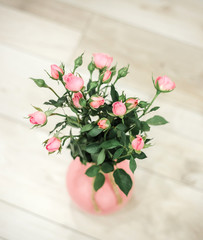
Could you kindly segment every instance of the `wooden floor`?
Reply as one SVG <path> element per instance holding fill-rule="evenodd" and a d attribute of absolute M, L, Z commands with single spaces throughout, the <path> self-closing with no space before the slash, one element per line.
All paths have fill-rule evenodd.
<path fill-rule="evenodd" d="M 85 0 L 0 0 L 0 122 L 0 239 L 13 240 L 66 240 L 106 239 L 117 240 L 133 239 L 146 240 L 198 240 L 203 239 L 203 81 L 203 2 L 199 0 L 105 0 L 101 1 Z M 127 206 L 119 212 L 109 216 L 92 216 L 82 212 L 73 204 L 65 189 L 65 176 L 70 159 L 69 152 L 63 151 L 62 155 L 47 155 L 41 144 L 47 137 L 48 130 L 55 123 L 51 122 L 48 128 L 37 130 L 30 130 L 30 125 L 23 117 L 33 111 L 31 104 L 43 107 L 41 103 L 52 96 L 50 92 L 35 87 L 28 77 L 45 77 L 44 69 L 48 69 L 52 63 L 64 62 L 71 69 L 73 59 L 85 50 L 85 64 L 89 61 L 93 52 L 106 52 L 113 56 L 119 66 L 130 63 L 130 73 L 127 78 L 119 83 L 120 90 L 124 89 L 131 96 L 136 96 L 149 100 L 154 94 L 151 78 L 152 71 L 154 76 L 166 74 L 176 82 L 177 88 L 173 93 L 160 96 L 156 104 L 162 107 L 158 113 L 164 116 L 171 124 L 152 129 L 155 146 L 147 151 L 148 159 L 138 162 L 138 168 L 135 173 L 135 187 L 133 197 Z M 87 73 L 85 68 L 81 68 L 82 75 L 86 79 Z"/>

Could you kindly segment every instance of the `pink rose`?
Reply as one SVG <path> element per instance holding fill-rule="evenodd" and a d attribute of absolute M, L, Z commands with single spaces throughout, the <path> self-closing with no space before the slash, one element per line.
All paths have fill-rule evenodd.
<path fill-rule="evenodd" d="M 63 70 L 59 67 L 57 65 L 53 64 L 52 66 L 51 64 L 51 75 L 54 79 L 58 79 L 59 77 L 59 73 L 57 72 L 61 72 L 63 75 Z"/>
<path fill-rule="evenodd" d="M 65 86 L 68 90 L 76 92 L 80 91 L 83 88 L 84 84 L 84 80 L 81 78 L 76 76 L 71 73 L 68 74 L 63 76 L 63 79 L 66 84 Z"/>
<path fill-rule="evenodd" d="M 172 91 L 176 86 L 176 85 L 171 79 L 166 76 L 159 76 L 155 81 L 155 87 L 158 81 L 159 88 L 158 91 L 159 89 L 164 92 L 165 91 Z"/>
<path fill-rule="evenodd" d="M 141 136 L 140 135 L 136 135 L 136 138 L 132 141 L 132 145 L 133 149 L 138 150 L 136 151 L 140 151 L 144 146 L 144 142 Z"/>
<path fill-rule="evenodd" d="M 47 119 L 46 114 L 44 112 L 38 111 L 36 112 L 35 112 L 31 114 L 27 115 L 30 117 L 30 121 L 31 123 L 37 125 L 35 124 L 39 124 L 41 125 L 45 123 Z"/>
<path fill-rule="evenodd" d="M 49 152 L 53 152 L 59 149 L 61 145 L 61 141 L 57 138 L 55 137 L 53 137 L 49 139 L 47 143 L 46 148 L 48 151 Z"/>
<path fill-rule="evenodd" d="M 98 97 L 96 96 L 92 96 L 91 99 L 90 105 L 91 107 L 96 109 L 103 105 L 104 105 L 104 98 L 99 96 Z"/>
<path fill-rule="evenodd" d="M 138 99 L 132 98 L 130 98 L 126 100 L 126 104 L 127 103 L 131 105 L 127 106 L 127 109 L 131 109 L 136 107 L 138 104 Z"/>
<path fill-rule="evenodd" d="M 109 68 L 110 67 L 113 60 L 113 58 L 106 54 L 102 53 L 95 53 L 93 54 L 94 60 L 94 62 L 97 68 L 101 69 L 105 67 Z"/>
<path fill-rule="evenodd" d="M 99 128 L 104 129 L 106 129 L 110 127 L 110 121 L 108 119 L 104 118 L 102 118 L 102 120 L 101 118 L 97 124 L 99 127 Z"/>
<path fill-rule="evenodd" d="M 83 97 L 82 93 L 78 92 L 76 93 L 74 93 L 72 100 L 75 107 L 78 108 L 82 108 L 82 107 L 79 103 L 79 101 L 82 97 L 83 99 Z"/>
<path fill-rule="evenodd" d="M 112 112 L 113 110 L 114 115 L 119 116 L 123 116 L 126 112 L 126 107 L 124 103 L 117 101 L 119 102 L 114 102 L 112 106 L 113 106 Z"/>
<path fill-rule="evenodd" d="M 103 80 L 104 83 L 105 81 L 106 83 L 107 79 L 108 81 L 111 76 L 111 71 L 109 70 L 107 70 L 104 75 Z"/>

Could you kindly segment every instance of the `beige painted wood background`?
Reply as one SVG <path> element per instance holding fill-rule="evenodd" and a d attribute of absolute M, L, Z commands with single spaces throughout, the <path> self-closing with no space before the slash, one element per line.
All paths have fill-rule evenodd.
<path fill-rule="evenodd" d="M 85 0 L 0 0 L 0 127 L 0 239 L 12 240 L 49 239 L 133 239 L 146 240 L 150 239 L 163 240 L 199 240 L 203 238 L 203 132 L 203 2 L 199 0 L 105 0 L 101 1 Z M 130 64 L 130 73 L 127 78 L 119 83 L 119 88 L 125 90 L 129 96 L 136 96 L 149 100 L 154 94 L 151 78 L 152 71 L 154 76 L 166 74 L 176 82 L 177 88 L 173 93 L 161 95 L 156 104 L 160 106 L 159 114 L 163 115 L 171 124 L 152 129 L 151 135 L 154 139 L 155 146 L 147 151 L 148 159 L 138 162 L 138 168 L 135 173 L 135 188 L 132 200 L 121 211 L 110 216 L 92 216 L 80 211 L 72 202 L 65 189 L 65 176 L 70 159 L 69 153 L 64 151 L 61 155 L 48 156 L 40 144 L 47 138 L 48 128 L 30 131 L 30 124 L 22 117 L 33 111 L 31 104 L 43 107 L 41 103 L 52 96 L 50 92 L 36 88 L 28 78 L 45 76 L 43 69 L 49 69 L 50 64 L 64 62 L 69 69 L 75 57 L 85 50 L 85 64 L 89 61 L 93 52 L 106 52 L 113 56 L 119 66 Z M 85 79 L 88 73 L 85 68 L 80 69 Z M 51 121 L 50 128 L 55 123 Z"/>

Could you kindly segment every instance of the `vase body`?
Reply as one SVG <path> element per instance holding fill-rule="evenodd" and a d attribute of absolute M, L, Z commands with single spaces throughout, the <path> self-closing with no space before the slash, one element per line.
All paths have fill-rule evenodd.
<path fill-rule="evenodd" d="M 127 196 L 121 191 L 115 183 L 113 177 L 112 173 L 105 174 L 105 182 L 103 186 L 96 192 L 95 192 L 93 188 L 93 184 L 94 178 L 88 177 L 85 173 L 88 168 L 93 165 L 90 163 L 85 164 L 87 165 L 83 165 L 80 161 L 79 157 L 78 157 L 70 163 L 67 174 L 66 181 L 68 191 L 73 201 L 82 209 L 92 214 L 99 214 L 103 215 L 105 214 L 109 214 L 118 210 L 128 202 L 131 197 L 132 193 L 132 188 Z M 129 174 L 132 180 L 134 186 L 134 176 L 129 168 L 129 162 L 130 161 L 126 160 L 116 165 L 117 167 L 123 169 Z"/>

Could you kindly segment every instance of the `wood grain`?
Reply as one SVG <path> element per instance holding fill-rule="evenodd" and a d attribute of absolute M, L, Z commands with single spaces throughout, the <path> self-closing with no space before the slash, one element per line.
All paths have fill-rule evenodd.
<path fill-rule="evenodd" d="M 59 24 L 35 17 L 26 13 L 0 5 L 0 43 L 8 45 L 26 52 L 56 61 L 67 61 L 72 54 L 81 36 L 80 32 L 73 30 L 65 28 Z"/>
<path fill-rule="evenodd" d="M 4 239 L 21 240 L 26 238 L 28 240 L 34 240 L 38 239 L 43 240 L 54 240 L 58 238 L 62 239 L 78 240 L 76 239 L 87 240 L 94 239 L 69 228 L 63 226 L 52 221 L 49 221 L 36 215 L 21 208 L 16 207 L 15 205 L 9 204 L 3 201 L 0 201 L 0 213 L 1 211 L 0 220 L 0 234 Z"/>
<path fill-rule="evenodd" d="M 202 15 L 203 9 L 203 5 L 202 1 L 198 0 L 191 1 L 189 0 L 185 0 L 175 1 L 167 0 L 163 1 L 159 0 L 154 0 L 150 1 L 146 0 L 133 0 L 121 1 L 111 0 L 95 1 L 89 0 L 85 1 L 81 0 L 73 1 L 75 0 L 61 0 L 74 6 L 77 6 L 97 14 L 98 15 L 104 16 L 126 24 L 140 28 L 163 36 L 169 38 L 176 40 L 180 42 L 199 47 L 203 48 L 203 33 L 202 28 L 203 20 Z"/>

